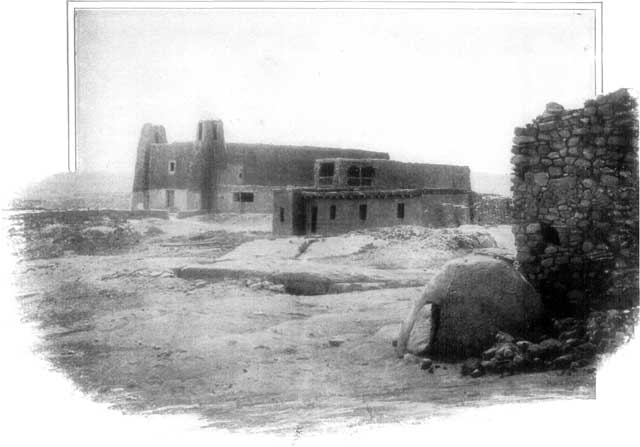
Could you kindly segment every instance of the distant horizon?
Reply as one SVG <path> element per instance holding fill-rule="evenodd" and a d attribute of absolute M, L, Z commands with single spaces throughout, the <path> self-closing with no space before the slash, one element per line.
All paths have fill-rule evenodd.
<path fill-rule="evenodd" d="M 30 192 L 32 194 L 34 189 L 41 188 L 47 181 L 51 181 L 55 177 L 60 177 L 67 178 L 76 176 L 81 177 L 95 175 L 117 177 L 122 177 L 123 182 L 119 182 L 120 188 L 115 188 L 113 182 L 108 185 L 115 190 L 110 192 L 124 193 L 131 194 L 134 174 L 134 170 L 132 166 L 130 170 L 112 171 L 112 170 L 76 171 L 63 171 L 50 174 L 42 178 L 28 182 L 17 194 L 17 198 L 28 198 Z M 485 194 L 495 194 L 505 196 L 510 196 L 510 180 L 511 172 L 505 173 L 494 173 L 470 170 L 471 190 L 478 193 Z M 498 179 L 502 179 L 502 181 L 495 181 Z M 105 187 L 103 191 L 109 189 Z M 47 188 L 51 185 L 46 185 Z"/>

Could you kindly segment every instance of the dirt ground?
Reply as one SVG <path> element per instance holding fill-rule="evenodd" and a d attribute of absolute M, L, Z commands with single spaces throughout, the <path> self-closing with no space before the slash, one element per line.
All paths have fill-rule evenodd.
<path fill-rule="evenodd" d="M 67 246 L 64 250 L 44 250 L 47 256 L 22 257 L 14 274 L 25 319 L 39 323 L 42 352 L 92 399 L 108 402 L 127 412 L 190 413 L 202 416 L 208 425 L 233 429 L 284 430 L 319 427 L 324 424 L 353 424 L 419 420 L 464 406 L 562 398 L 594 398 L 596 375 L 582 370 L 570 375 L 549 372 L 508 376 L 461 377 L 459 364 L 438 363 L 432 375 L 396 357 L 391 343 L 414 300 L 420 296 L 422 287 L 387 288 L 315 296 L 293 295 L 258 286 L 244 278 L 222 278 L 215 281 L 177 278 L 172 269 L 183 264 L 206 264 L 251 240 L 270 238 L 267 216 L 238 216 L 225 219 L 192 218 L 180 220 L 145 219 L 116 224 L 141 237 L 109 250 L 96 250 L 91 254 Z M 448 237 L 435 232 L 428 237 L 442 237 L 431 244 L 403 240 L 367 245 L 367 250 L 356 250 L 340 262 L 356 270 L 363 265 L 380 264 L 385 258 L 397 270 L 401 253 L 411 252 L 406 265 L 421 271 L 426 281 L 446 260 L 471 252 L 464 244 L 450 245 Z M 24 254 L 26 245 L 47 234 L 43 226 L 30 233 L 21 231 L 16 220 L 16 250 Z M 510 250 L 508 227 L 491 229 L 502 248 Z M 335 258 L 318 256 L 327 263 L 336 263 Z M 102 222 L 102 232 L 108 232 L 109 223 Z"/>

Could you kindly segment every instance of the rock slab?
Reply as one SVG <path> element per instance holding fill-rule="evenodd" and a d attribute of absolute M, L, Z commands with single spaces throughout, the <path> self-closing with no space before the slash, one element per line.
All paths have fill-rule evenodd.
<path fill-rule="evenodd" d="M 496 332 L 503 331 L 521 337 L 527 336 L 534 330 L 543 310 L 539 295 L 524 277 L 507 262 L 486 256 L 470 255 L 447 263 L 427 286 L 421 298 L 417 301 L 402 325 L 398 339 L 397 350 L 400 355 L 407 352 L 418 355 L 425 354 L 440 358 L 453 359 L 481 355 L 486 348 L 492 345 Z"/>

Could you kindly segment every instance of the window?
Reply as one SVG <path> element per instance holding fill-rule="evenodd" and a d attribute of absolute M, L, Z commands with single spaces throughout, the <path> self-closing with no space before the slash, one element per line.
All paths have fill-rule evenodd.
<path fill-rule="evenodd" d="M 373 178 L 375 175 L 375 169 L 370 166 L 365 166 L 361 168 L 357 166 L 353 165 L 348 168 L 347 175 L 347 184 L 350 186 L 371 186 L 373 182 Z"/>
<path fill-rule="evenodd" d="M 362 186 L 371 186 L 372 184 L 372 180 L 374 176 L 375 172 L 374 168 L 370 166 L 366 166 L 361 169 L 361 178 Z"/>
<path fill-rule="evenodd" d="M 402 219 L 404 219 L 405 213 L 404 203 L 398 203 L 397 206 L 397 218 Z"/>
<path fill-rule="evenodd" d="M 347 175 L 347 184 L 350 186 L 360 186 L 360 168 L 357 166 L 351 166 L 348 168 Z"/>
<path fill-rule="evenodd" d="M 203 124 L 201 121 L 199 124 L 198 122 L 197 135 L 197 139 L 198 141 L 202 141 L 203 125 Z"/>
<path fill-rule="evenodd" d="M 330 219 L 331 220 L 335 220 L 336 216 L 336 205 L 331 205 L 329 209 Z"/>
<path fill-rule="evenodd" d="M 212 132 L 212 138 L 213 140 L 217 140 L 217 126 L 214 122 L 211 128 Z"/>
<path fill-rule="evenodd" d="M 233 195 L 233 201 L 238 202 L 253 202 L 254 200 L 254 193 L 248 192 L 234 192 Z"/>
<path fill-rule="evenodd" d="M 331 162 L 326 163 L 321 163 L 319 170 L 319 185 L 331 185 L 333 182 L 334 171 L 335 167 L 335 163 Z"/>
<path fill-rule="evenodd" d="M 176 161 L 172 160 L 173 161 L 169 161 L 169 163 L 168 170 L 170 174 L 174 174 L 176 169 Z"/>
<path fill-rule="evenodd" d="M 367 216 L 367 205 L 365 204 L 363 204 L 359 206 L 359 216 L 360 220 L 366 220 Z"/>
<path fill-rule="evenodd" d="M 279 212 L 280 222 L 284 222 L 285 218 L 285 212 L 284 208 L 280 207 L 279 210 Z"/>

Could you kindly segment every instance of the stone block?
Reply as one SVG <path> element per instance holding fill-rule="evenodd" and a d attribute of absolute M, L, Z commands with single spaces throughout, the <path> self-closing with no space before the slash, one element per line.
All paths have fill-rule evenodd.
<path fill-rule="evenodd" d="M 548 102 L 545 108 L 545 112 L 554 114 L 558 114 L 564 112 L 565 110 L 563 106 L 555 102 Z"/>
<path fill-rule="evenodd" d="M 568 139 L 567 144 L 569 147 L 577 146 L 580 142 L 581 138 L 579 136 L 575 136 Z"/>
<path fill-rule="evenodd" d="M 551 136 L 549 134 L 543 133 L 539 133 L 537 137 L 539 141 L 547 141 L 551 140 Z"/>
<path fill-rule="evenodd" d="M 582 153 L 583 157 L 587 159 L 587 160 L 591 160 L 594 158 L 595 152 L 593 147 L 584 147 Z"/>
<path fill-rule="evenodd" d="M 534 143 L 538 140 L 533 136 L 522 135 L 518 136 L 513 137 L 513 143 L 517 145 L 519 145 L 527 143 Z"/>
<path fill-rule="evenodd" d="M 539 233 L 541 230 L 541 225 L 538 223 L 531 223 L 526 226 L 526 233 L 529 234 Z"/>
<path fill-rule="evenodd" d="M 540 263 L 541 266 L 545 268 L 548 268 L 554 265 L 554 259 L 552 258 L 545 258 L 547 259 L 543 259 Z"/>
<path fill-rule="evenodd" d="M 558 124 L 556 121 L 552 120 L 548 121 L 543 121 L 538 124 L 538 127 L 540 131 L 544 132 L 552 130 L 556 128 Z M 542 139 L 540 133 L 538 136 L 539 139 Z"/>
<path fill-rule="evenodd" d="M 572 135 L 579 136 L 585 135 L 589 133 L 589 129 L 585 127 L 579 127 L 581 128 L 576 128 L 572 131 Z"/>
<path fill-rule="evenodd" d="M 602 175 L 600 180 L 600 184 L 604 186 L 615 186 L 618 184 L 619 180 L 616 176 L 610 175 Z"/>
<path fill-rule="evenodd" d="M 534 174 L 533 179 L 534 183 L 540 186 L 544 186 L 548 183 L 549 179 L 549 174 L 545 172 L 539 172 Z"/>
<path fill-rule="evenodd" d="M 595 137 L 594 143 L 598 146 L 605 146 L 606 144 L 606 138 L 601 136 L 596 138 Z"/>
<path fill-rule="evenodd" d="M 521 155 L 516 155 L 511 158 L 511 163 L 517 166 L 520 165 L 528 164 L 529 160 L 528 156 L 519 154 Z"/>
<path fill-rule="evenodd" d="M 591 162 L 582 158 L 578 159 L 577 159 L 574 164 L 577 168 L 582 168 L 587 169 L 591 167 Z"/>
<path fill-rule="evenodd" d="M 563 173 L 562 169 L 558 167 L 553 166 L 551 167 L 550 167 L 548 171 L 550 176 L 553 177 L 560 177 L 564 174 Z"/>
<path fill-rule="evenodd" d="M 627 144 L 628 142 L 626 138 L 621 136 L 610 136 L 607 141 L 609 145 L 619 146 L 623 146 Z"/>
<path fill-rule="evenodd" d="M 598 107 L 598 112 L 605 117 L 613 115 L 614 110 L 612 105 L 610 104 L 603 104 Z"/>

